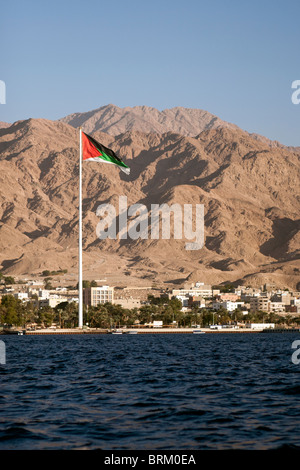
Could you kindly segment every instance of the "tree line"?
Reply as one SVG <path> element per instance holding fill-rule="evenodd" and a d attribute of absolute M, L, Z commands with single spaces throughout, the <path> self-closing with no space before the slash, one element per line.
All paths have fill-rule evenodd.
<path fill-rule="evenodd" d="M 196 325 L 203 327 L 215 324 L 230 324 L 240 322 L 250 322 L 283 324 L 292 325 L 300 325 L 300 317 L 295 318 L 290 316 L 284 318 L 273 313 L 269 314 L 261 311 L 245 315 L 238 309 L 230 314 L 227 310 L 221 309 L 216 312 L 209 309 L 194 307 L 188 312 L 181 312 L 182 304 L 176 297 L 171 299 L 149 296 L 148 303 L 138 308 L 128 309 L 116 304 L 107 303 L 93 307 L 83 307 L 83 324 L 93 328 L 105 328 L 127 326 L 132 326 L 137 322 L 143 325 L 162 320 L 164 325 L 176 325 L 180 327 L 192 327 Z M 78 304 L 74 302 L 62 302 L 54 308 L 48 307 L 38 308 L 34 301 L 23 302 L 12 295 L 8 294 L 3 296 L 0 306 L 0 322 L 1 326 L 9 325 L 23 327 L 33 324 L 48 327 L 54 324 L 62 328 L 73 328 L 78 326 Z"/>

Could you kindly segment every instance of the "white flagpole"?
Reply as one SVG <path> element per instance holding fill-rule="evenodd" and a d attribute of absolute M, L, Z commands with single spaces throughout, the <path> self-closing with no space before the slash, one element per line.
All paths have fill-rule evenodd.
<path fill-rule="evenodd" d="M 79 300 L 79 319 L 78 324 L 79 328 L 83 328 L 83 297 L 82 274 L 82 130 L 80 127 L 80 135 L 79 170 L 79 274 L 78 278 Z"/>

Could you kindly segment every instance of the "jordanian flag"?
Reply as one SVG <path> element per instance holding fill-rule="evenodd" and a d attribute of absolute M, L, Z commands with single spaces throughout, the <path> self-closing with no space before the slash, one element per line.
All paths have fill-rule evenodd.
<path fill-rule="evenodd" d="M 96 161 L 116 165 L 123 171 L 127 174 L 130 174 L 130 168 L 110 149 L 101 144 L 94 139 L 90 136 L 82 132 L 82 152 L 83 160 L 88 161 Z"/>

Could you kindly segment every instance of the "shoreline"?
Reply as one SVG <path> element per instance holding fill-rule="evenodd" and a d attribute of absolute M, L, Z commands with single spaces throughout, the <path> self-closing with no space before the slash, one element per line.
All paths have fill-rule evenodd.
<path fill-rule="evenodd" d="M 202 334 L 219 334 L 250 333 L 287 333 L 300 332 L 300 328 L 222 328 L 218 329 L 208 328 L 166 328 L 162 327 L 156 328 L 144 328 L 140 327 L 136 328 L 116 328 L 111 330 L 102 328 L 80 328 L 67 328 L 63 329 L 47 328 L 35 330 L 28 330 L 19 328 L 17 329 L 9 329 L 0 331 L 0 335 L 8 336 L 13 335 L 34 336 L 41 335 L 39 336 L 54 335 L 69 335 L 110 334 L 126 335 L 137 334 Z"/>
<path fill-rule="evenodd" d="M 246 333 L 257 333 L 266 332 L 270 333 L 279 332 L 296 332 L 300 330 L 292 329 L 267 329 L 233 328 L 216 329 L 204 328 L 134 328 L 123 328 L 111 330 L 97 328 L 93 329 L 69 328 L 71 329 L 49 329 L 35 330 L 30 331 L 24 330 L 3 331 L 1 335 L 26 335 L 30 336 L 41 335 L 39 336 L 48 335 L 64 335 L 79 334 L 83 335 L 94 334 L 124 334 L 122 335 L 138 334 L 201 334 L 200 332 L 207 334 Z"/>

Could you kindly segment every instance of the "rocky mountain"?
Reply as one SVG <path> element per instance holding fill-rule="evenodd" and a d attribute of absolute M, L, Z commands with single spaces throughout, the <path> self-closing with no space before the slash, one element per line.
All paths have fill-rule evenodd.
<path fill-rule="evenodd" d="M 146 132 L 134 129 L 116 135 L 87 129 L 98 140 L 115 151 L 131 168 L 130 177 L 110 165 L 91 162 L 83 164 L 83 215 L 84 279 L 104 279 L 115 285 L 172 285 L 192 279 L 215 284 L 228 281 L 256 285 L 273 283 L 281 287 L 297 288 L 299 281 L 299 150 L 280 146 L 270 146 L 269 142 L 254 137 L 234 126 L 209 126 L 192 137 L 173 132 Z M 0 130 L 0 258 L 1 268 L 6 274 L 23 275 L 49 270 L 68 269 L 67 282 L 75 282 L 77 278 L 78 248 L 78 187 L 79 131 L 66 122 L 29 119 Z M 152 204 L 193 204 L 203 204 L 205 216 L 205 241 L 203 249 L 191 251 L 185 249 L 185 240 L 172 239 L 118 239 L 99 240 L 96 229 L 100 220 L 97 209 L 100 204 L 109 203 L 116 209 L 116 219 L 120 221 L 118 210 L 119 196 L 128 196 L 128 206 L 139 203 L 150 209 Z"/>
<path fill-rule="evenodd" d="M 8 123 L 5 122 L 1 121 L 0 121 L 0 128 L 6 128 L 10 126 L 12 124 Z"/>
<path fill-rule="evenodd" d="M 164 133 L 171 132 L 178 133 L 184 136 L 196 136 L 205 130 L 228 128 L 235 130 L 241 130 L 236 125 L 229 123 L 206 111 L 198 109 L 193 109 L 178 107 L 161 111 L 151 107 L 143 106 L 128 107 L 122 108 L 110 104 L 88 112 L 78 113 L 74 113 L 60 119 L 60 121 L 70 124 L 75 128 L 81 127 L 87 133 L 92 133 L 99 131 L 115 136 L 129 131 L 136 130 L 146 133 Z M 261 135 L 244 131 L 251 137 L 272 147 L 287 148 L 277 141 L 273 141 Z"/>
<path fill-rule="evenodd" d="M 187 136 L 194 136 L 205 130 L 214 129 L 222 127 L 237 129 L 235 125 L 222 120 L 209 112 L 198 109 L 190 109 L 178 107 L 161 111 L 151 107 L 143 106 L 127 107 L 121 108 L 111 104 L 99 108 L 89 112 L 79 113 L 74 113 L 59 120 L 66 123 L 76 128 L 82 127 L 85 132 L 90 133 L 101 131 L 115 136 L 133 130 L 137 130 L 146 133 L 160 133 L 172 132 Z"/>

